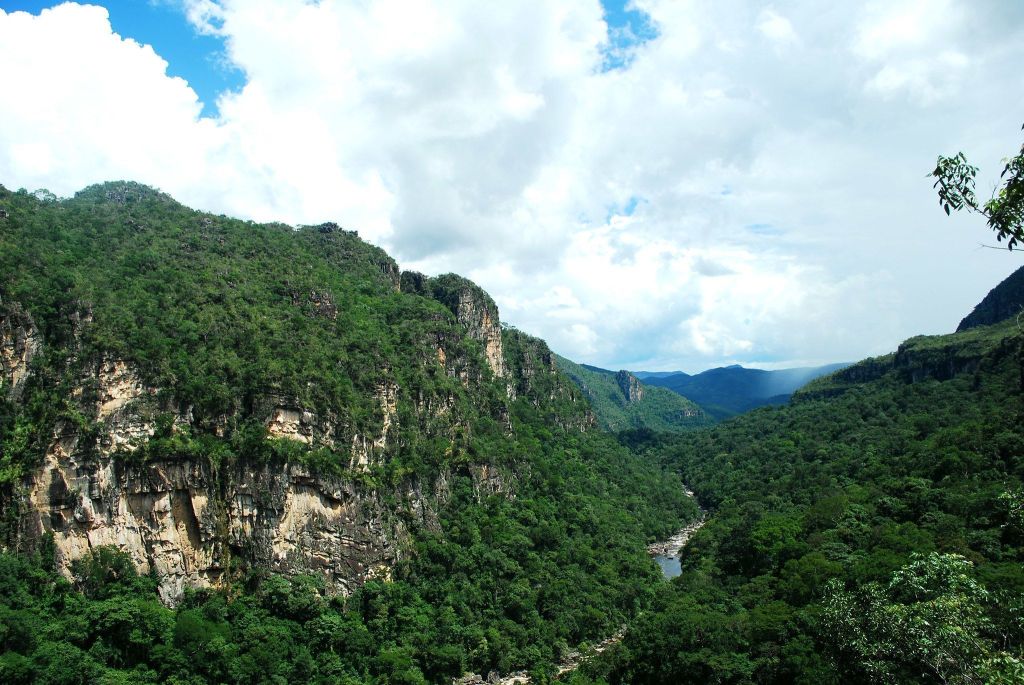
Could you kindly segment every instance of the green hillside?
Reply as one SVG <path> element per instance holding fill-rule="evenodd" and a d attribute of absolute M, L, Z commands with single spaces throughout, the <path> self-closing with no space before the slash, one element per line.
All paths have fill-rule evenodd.
<path fill-rule="evenodd" d="M 710 423 L 704 411 L 695 403 L 670 390 L 643 383 L 627 371 L 613 372 L 577 364 L 561 356 L 556 356 L 558 366 L 579 388 L 588 399 L 598 423 L 603 428 L 613 432 L 637 429 L 671 432 L 691 429 Z"/>
<path fill-rule="evenodd" d="M 1024 309 L 1024 267 L 1016 271 L 1005 279 L 989 292 L 986 296 L 960 323 L 957 330 L 962 331 L 979 326 L 995 324 L 1010 318 L 1017 318 Z"/>
<path fill-rule="evenodd" d="M 1024 406 L 1021 334 L 1013 322 L 947 335 L 908 339 L 894 354 L 865 361 L 809 384 L 789 406 L 759 409 L 706 430 L 658 440 L 642 435 L 636 447 L 680 473 L 714 515 L 685 552 L 682 575 L 659 595 L 654 609 L 632 625 L 621 648 L 590 672 L 614 682 L 661 683 L 1023 682 L 1024 627 L 1018 618 L 1024 606 Z"/>
<path fill-rule="evenodd" d="M 493 300 L 466 279 L 401 274 L 392 258 L 333 223 L 301 228 L 248 222 L 196 212 L 155 190 L 130 182 L 89 187 L 70 199 L 0 190 L 0 683 L 114 683 L 439 683 L 472 671 L 532 669 L 543 675 L 568 647 L 606 637 L 648 604 L 659 575 L 644 546 L 697 514 L 675 474 L 665 474 L 592 427 L 588 404 L 556 368 L 545 342 L 516 331 L 501 332 Z M 203 582 L 179 593 L 156 568 L 172 552 L 170 571 Z"/>
<path fill-rule="evenodd" d="M 624 631 L 622 639 L 563 680 L 581 683 L 951 683 L 1024 683 L 1024 346 L 1014 318 L 948 335 L 912 337 L 891 354 L 868 359 L 810 382 L 784 406 L 759 408 L 710 427 L 694 403 L 624 372 L 609 372 L 559 359 L 543 341 L 501 325 L 495 301 L 464 277 L 402 272 L 389 256 L 333 223 L 304 227 L 258 224 L 203 214 L 137 183 L 93 185 L 70 199 L 0 190 L 0 683 L 448 683 L 466 673 L 529 671 L 534 683 L 549 682 L 565 653 Z M 644 547 L 697 517 L 697 506 L 682 493 L 685 481 L 709 514 L 682 554 L 682 576 L 664 583 Z"/>

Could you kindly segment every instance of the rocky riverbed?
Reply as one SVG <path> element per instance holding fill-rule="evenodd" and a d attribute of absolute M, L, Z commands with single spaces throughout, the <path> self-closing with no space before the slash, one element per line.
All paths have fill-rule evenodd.
<path fill-rule="evenodd" d="M 701 507 L 699 518 L 684 527 L 668 539 L 650 544 L 647 549 L 652 556 L 662 556 L 672 558 L 677 558 L 694 534 L 707 522 L 707 512 Z M 691 489 L 686 488 L 685 492 L 690 498 L 696 497 Z"/>
<path fill-rule="evenodd" d="M 667 557 L 678 557 L 682 550 L 687 544 L 692 537 L 706 522 L 706 517 L 702 511 L 702 517 L 688 525 L 679 531 L 667 540 L 655 542 L 648 546 L 648 552 L 652 555 L 659 555 Z"/>

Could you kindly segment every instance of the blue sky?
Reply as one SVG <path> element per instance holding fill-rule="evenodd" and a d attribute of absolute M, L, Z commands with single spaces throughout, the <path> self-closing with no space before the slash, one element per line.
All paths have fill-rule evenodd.
<path fill-rule="evenodd" d="M 620 0 L 603 0 L 602 4 L 605 12 L 605 19 L 609 29 L 610 47 L 606 52 L 604 68 L 609 69 L 622 68 L 629 65 L 631 52 L 633 48 L 657 37 L 657 31 L 647 14 L 633 7 L 631 3 Z"/>
<path fill-rule="evenodd" d="M 156 52 L 168 62 L 167 75 L 181 77 L 187 81 L 203 103 L 203 116 L 216 116 L 218 95 L 226 91 L 236 91 L 245 85 L 245 74 L 225 58 L 225 45 L 222 37 L 201 34 L 188 22 L 179 2 L 172 0 L 99 0 L 91 3 L 106 7 L 113 30 L 122 36 L 153 47 Z M 605 69 L 622 68 L 628 64 L 631 49 L 655 37 L 657 33 L 646 14 L 630 6 L 629 0 L 602 0 L 609 31 L 610 45 L 606 52 Z M 0 0 L 0 9 L 7 11 L 25 11 L 35 14 L 61 3 L 50 0 Z"/>
<path fill-rule="evenodd" d="M 389 251 L 407 269 L 465 274 L 493 294 L 504 320 L 545 339 L 562 355 L 606 368 L 698 370 L 726 364 L 802 366 L 885 353 L 913 334 L 948 332 L 993 285 L 1020 265 L 1016 256 L 977 247 L 990 236 L 981 219 L 942 214 L 926 176 L 938 155 L 964 151 L 979 168 L 979 190 L 997 184 L 1001 158 L 1020 148 L 1021 111 L 1007 97 L 1024 89 L 1024 3 L 1001 0 L 872 0 L 821 7 L 805 0 L 642 0 L 643 13 L 622 1 L 538 0 L 488 4 L 473 0 L 320 0 L 117 0 L 95 7 L 67 4 L 0 0 L 0 53 L 5 97 L 0 98 L 0 184 L 69 195 L 94 182 L 125 178 L 157 186 L 191 207 L 248 219 L 303 224 L 336 221 Z M 201 10 L 218 19 L 212 30 L 193 27 Z"/>

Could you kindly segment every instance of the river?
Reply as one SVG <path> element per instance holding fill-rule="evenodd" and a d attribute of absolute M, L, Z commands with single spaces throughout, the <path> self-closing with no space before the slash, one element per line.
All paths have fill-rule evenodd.
<path fill-rule="evenodd" d="M 656 542 L 648 546 L 648 550 L 660 568 L 665 578 L 669 579 L 680 575 L 681 571 L 680 553 L 692 537 L 707 521 L 706 511 L 701 507 L 699 518 L 681 529 L 667 540 Z M 691 490 L 685 489 L 686 494 L 693 499 L 694 494 Z"/>
<path fill-rule="evenodd" d="M 700 507 L 700 517 L 666 540 L 653 543 L 647 547 L 648 552 L 661 569 L 663 576 L 668 579 L 681 575 L 680 553 L 694 535 L 707 522 L 707 511 Z M 613 635 L 605 639 L 585 654 L 575 649 L 564 656 L 558 666 L 556 679 L 575 670 L 589 658 L 606 650 L 621 641 L 625 633 L 625 626 Z M 476 674 L 469 674 L 453 681 L 453 685 L 531 685 L 532 680 L 527 672 L 519 671 L 502 677 L 495 673 L 490 674 L 486 679 Z M 684 487 L 687 496 L 694 498 L 694 492 Z"/>

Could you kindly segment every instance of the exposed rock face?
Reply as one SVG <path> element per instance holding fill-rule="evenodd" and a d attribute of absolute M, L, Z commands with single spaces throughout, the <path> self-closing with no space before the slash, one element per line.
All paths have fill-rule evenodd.
<path fill-rule="evenodd" d="M 297 408 L 277 406 L 272 412 L 266 425 L 268 433 L 271 437 L 291 439 L 306 444 L 312 443 L 312 414 Z"/>
<path fill-rule="evenodd" d="M 157 414 L 171 414 L 173 429 L 183 430 L 191 421 L 191 412 L 158 400 L 157 389 L 146 385 L 134 368 L 123 360 L 104 359 L 84 378 L 76 396 L 85 408 L 93 405 L 99 434 L 86 434 L 68 422 L 58 423 L 41 467 L 26 478 L 21 494 L 20 543 L 32 545 L 46 534 L 53 534 L 58 569 L 69 575 L 72 562 L 97 545 L 111 545 L 128 552 L 141 572 L 157 571 L 162 599 L 173 604 L 188 586 L 215 586 L 233 567 L 258 566 L 282 573 L 320 573 L 335 592 L 347 593 L 369 577 L 388 577 L 398 554 L 398 542 L 404 534 L 401 523 L 392 523 L 377 494 L 346 480 L 313 474 L 299 464 L 264 464 L 255 466 L 241 462 L 222 468 L 207 460 L 176 459 L 134 464 L 120 456 L 146 442 L 155 432 Z M 267 423 L 270 434 L 309 443 L 320 436 L 323 425 L 311 413 L 276 405 Z M 394 414 L 394 387 L 381 391 L 386 426 Z"/>
<path fill-rule="evenodd" d="M 485 356 L 489 367 L 496 377 L 501 377 L 505 375 L 501 333 L 497 309 L 493 304 L 485 302 L 474 293 L 470 291 L 465 291 L 461 294 L 456 314 L 458 320 L 466 326 L 471 336 L 483 344 Z"/>
<path fill-rule="evenodd" d="M 40 467 L 25 475 L 21 486 L 3 494 L 3 506 L 15 506 L 20 519 L 12 544 L 24 549 L 36 548 L 47 534 L 53 537 L 57 569 L 70 575 L 72 563 L 97 546 L 110 545 L 129 553 L 141 573 L 156 572 L 163 600 L 173 605 L 187 587 L 217 586 L 249 566 L 284 574 L 321 574 L 333 592 L 348 593 L 371 577 L 387 579 L 409 541 L 408 522 L 438 531 L 438 509 L 447 500 L 449 472 L 444 470 L 429 484 L 410 477 L 388 488 L 368 484 L 364 472 L 385 459 L 399 444 L 399 416 L 413 416 L 431 435 L 448 439 L 452 446 L 467 429 L 456 396 L 450 392 L 407 394 L 383 368 L 372 392 L 376 403 L 373 421 L 363 416 L 356 429 L 350 420 L 273 392 L 246 400 L 247 417 L 263 422 L 269 437 L 351 454 L 346 476 L 314 473 L 301 463 L 247 459 L 246 454 L 222 460 L 188 451 L 167 454 L 174 436 L 228 436 L 241 415 L 200 416 L 149 382 L 130 361 L 109 356 L 89 359 L 78 342 L 70 342 L 63 372 L 74 386 L 70 397 L 85 421 L 60 420 L 54 427 Z M 433 297 L 448 306 L 465 332 L 446 324 L 427 348 L 450 376 L 459 378 L 474 392 L 496 376 L 504 379 L 489 396 L 507 387 L 509 399 L 527 395 L 538 407 L 551 400 L 572 404 L 580 398 L 575 388 L 559 375 L 553 355 L 543 342 L 515 332 L 515 351 L 506 355 L 496 306 L 480 288 L 456 276 L 427 280 Z M 22 388 L 33 356 L 41 349 L 41 336 L 28 316 L 16 307 L 0 308 L 0 361 L 5 390 Z M 478 499 L 494 495 L 514 498 L 520 473 L 479 463 L 466 467 Z M 565 430 L 585 430 L 595 424 L 584 402 L 556 419 Z M 79 337 L 92 315 L 71 312 L 71 335 Z M 484 358 L 466 354 L 466 336 L 480 343 Z M 507 405 L 493 416 L 512 432 Z M 148 444 L 155 450 L 134 451 Z"/>
<path fill-rule="evenodd" d="M 170 416 L 170 431 L 191 430 L 191 410 L 182 410 L 144 382 L 135 368 L 123 359 L 104 358 L 89 368 L 74 395 L 83 410 L 93 412 L 98 430 L 87 434 L 69 422 L 60 422 L 54 432 L 41 467 L 26 477 L 18 497 L 21 517 L 17 544 L 31 547 L 52 533 L 58 570 L 70 576 L 72 563 L 96 546 L 111 545 L 129 553 L 140 572 L 156 571 L 163 600 L 173 605 L 187 587 L 215 586 L 239 568 L 258 566 L 281 574 L 320 573 L 332 591 L 346 594 L 370 578 L 387 579 L 407 537 L 404 520 L 410 516 L 430 529 L 437 529 L 436 507 L 448 497 L 445 473 L 428 489 L 416 481 L 385 506 L 380 491 L 345 478 L 313 473 L 297 463 L 249 464 L 243 459 L 223 467 L 206 459 L 166 458 L 135 464 L 127 455 L 155 435 L 160 415 Z M 292 405 L 277 395 L 265 399 L 268 436 L 323 446 L 335 435 L 331 419 Z M 351 468 L 362 469 L 384 454 L 397 424 L 399 387 L 394 382 L 382 381 L 375 390 L 382 424 L 378 435 L 353 435 Z M 514 481 L 507 473 L 485 464 L 469 469 L 478 496 L 497 494 L 514 497 Z M 451 413 L 450 404 L 425 402 L 417 408 L 435 417 Z M 4 339 L 37 341 L 31 345 L 3 349 L 38 350 L 38 334 L 33 333 Z M 17 356 L 22 369 L 32 352 Z"/>
<path fill-rule="evenodd" d="M 133 467 L 108 458 L 82 458 L 74 432 L 65 432 L 55 437 L 44 466 L 28 482 L 29 512 L 22 519 L 23 536 L 31 540 L 52 532 L 59 570 L 69 574 L 71 563 L 97 545 L 112 545 L 129 553 L 141 572 L 156 571 L 160 578 L 160 594 L 167 603 L 174 603 L 188 586 L 215 586 L 232 567 L 256 565 L 281 573 L 320 573 L 335 592 L 346 593 L 369 577 L 387 577 L 398 554 L 397 540 L 403 533 L 401 527 L 388 522 L 386 511 L 375 494 L 364 492 L 352 483 L 313 475 L 300 465 L 234 466 L 226 470 L 186 460 L 153 462 Z"/>
<path fill-rule="evenodd" d="M 398 386 L 392 382 L 384 382 L 377 386 L 375 395 L 380 404 L 380 409 L 382 416 L 381 432 L 376 436 L 367 436 L 356 433 L 353 437 L 352 444 L 352 468 L 365 468 L 375 460 L 375 456 L 383 455 L 388 445 L 389 434 L 397 425 L 397 408 Z"/>
<path fill-rule="evenodd" d="M 41 348 L 41 337 L 31 317 L 16 305 L 6 306 L 0 301 L 0 392 L 6 392 L 13 399 L 17 399 L 20 395 L 29 374 L 31 361 Z"/>
<path fill-rule="evenodd" d="M 401 292 L 417 294 L 436 299 L 450 309 L 459 323 L 465 327 L 470 337 L 482 345 L 488 366 L 496 377 L 506 376 L 498 307 L 487 293 L 469 280 L 453 274 L 446 274 L 432 279 L 415 272 L 403 272 L 401 276 Z"/>
<path fill-rule="evenodd" d="M 643 384 L 632 374 L 625 370 L 619 370 L 616 375 L 616 381 L 620 388 L 628 404 L 636 403 L 642 400 L 644 395 Z"/>

